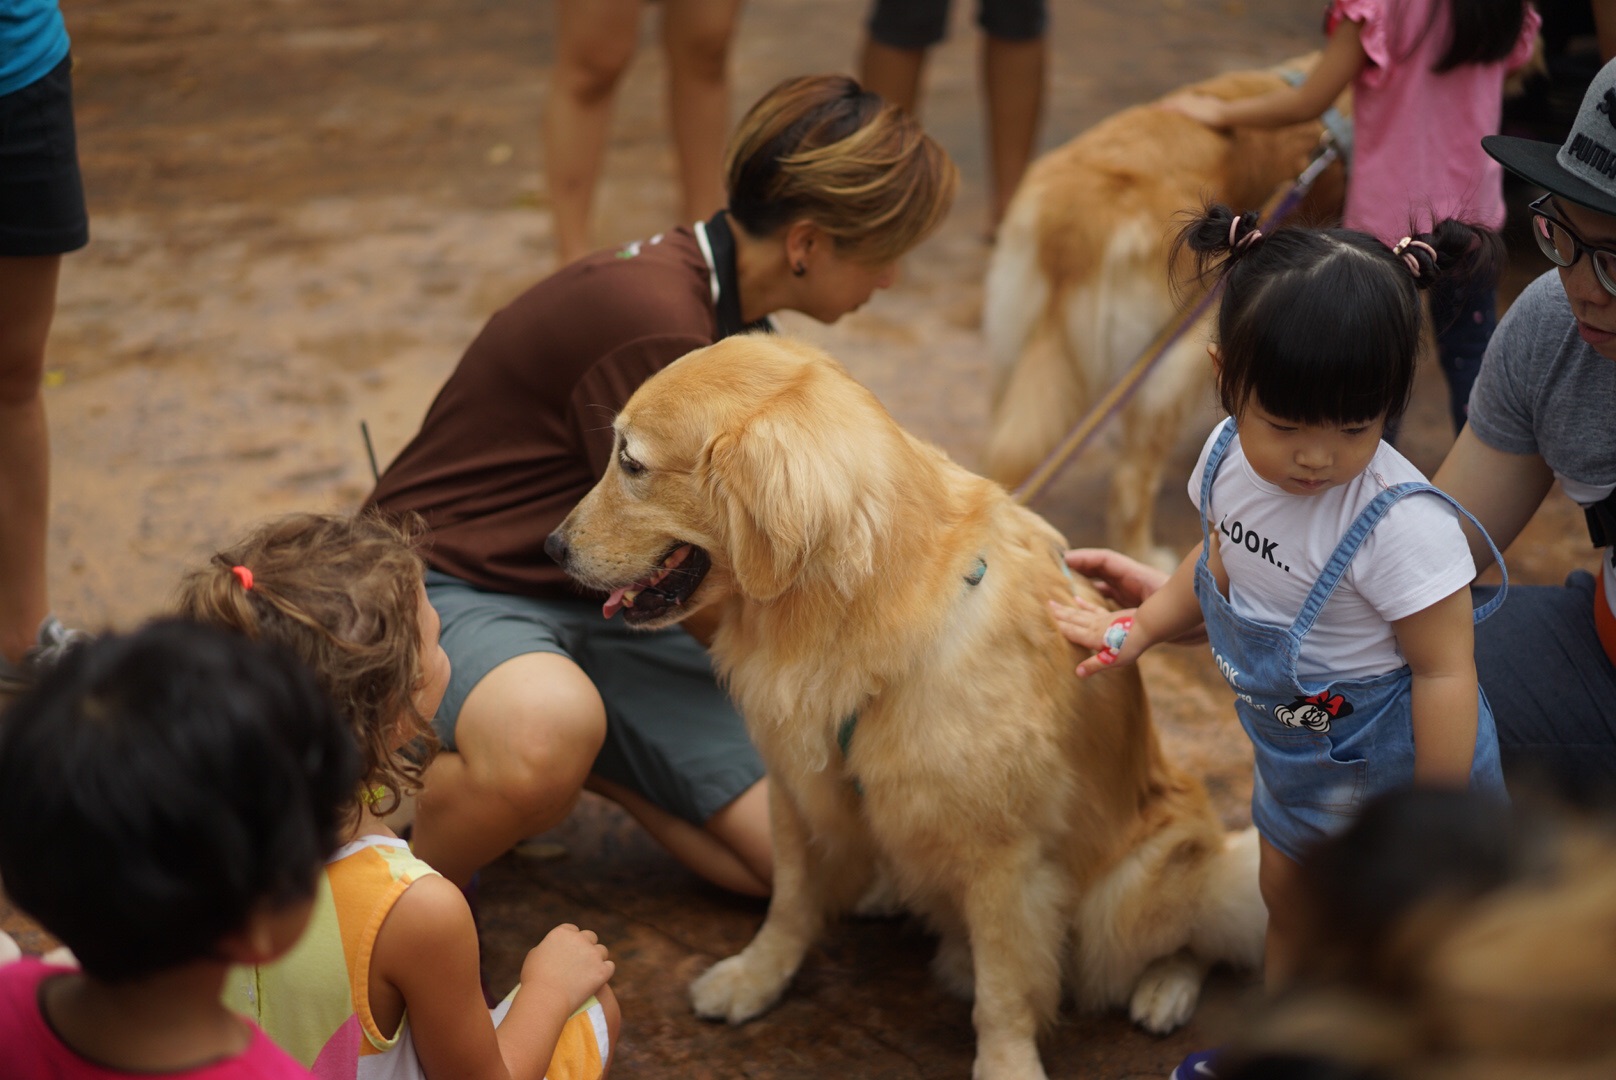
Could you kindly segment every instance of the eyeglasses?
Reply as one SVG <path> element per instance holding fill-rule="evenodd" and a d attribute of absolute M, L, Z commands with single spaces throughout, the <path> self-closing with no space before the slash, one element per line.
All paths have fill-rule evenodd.
<path fill-rule="evenodd" d="M 1616 296 L 1616 251 L 1591 246 L 1582 240 L 1569 226 L 1550 215 L 1544 206 L 1553 195 L 1544 195 L 1530 204 L 1533 234 L 1540 249 L 1556 265 L 1565 268 L 1573 266 L 1585 251 L 1590 255 L 1597 279 L 1607 293 Z"/>

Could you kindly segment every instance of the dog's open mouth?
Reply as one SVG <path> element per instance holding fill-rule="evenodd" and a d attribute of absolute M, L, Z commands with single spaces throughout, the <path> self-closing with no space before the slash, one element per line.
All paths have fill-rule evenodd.
<path fill-rule="evenodd" d="M 702 548 L 691 544 L 678 544 L 664 556 L 653 573 L 627 586 L 614 589 L 602 607 L 602 615 L 608 619 L 622 609 L 626 621 L 632 623 L 648 622 L 663 616 L 686 601 L 701 583 L 711 566 L 710 558 Z"/>

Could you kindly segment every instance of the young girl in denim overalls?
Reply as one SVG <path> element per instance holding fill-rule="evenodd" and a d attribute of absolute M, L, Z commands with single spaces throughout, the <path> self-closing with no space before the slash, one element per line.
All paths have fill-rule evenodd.
<path fill-rule="evenodd" d="M 1114 612 L 1090 605 L 1052 607 L 1066 637 L 1098 652 L 1077 668 L 1080 677 L 1135 660 L 1149 647 L 1204 627 L 1217 664 L 1236 695 L 1236 711 L 1256 750 L 1252 818 L 1261 838 L 1261 888 L 1269 913 L 1265 974 L 1271 988 L 1287 977 L 1300 920 L 1297 864 L 1313 843 L 1342 829 L 1370 796 L 1415 784 L 1464 786 L 1505 797 L 1493 718 L 1476 682 L 1472 620 L 1490 615 L 1504 593 L 1472 614 L 1469 586 L 1476 570 L 1459 518 L 1470 516 L 1380 438 L 1386 424 L 1401 415 L 1412 387 L 1421 327 L 1419 291 L 1446 276 L 1490 272 L 1497 238 L 1453 221 L 1391 247 L 1356 231 L 1285 228 L 1265 237 L 1246 216 L 1216 205 L 1183 229 L 1178 243 L 1223 280 L 1214 362 L 1221 401 L 1232 417 L 1212 432 L 1188 489 L 1201 511 L 1203 542 L 1137 610 Z"/>

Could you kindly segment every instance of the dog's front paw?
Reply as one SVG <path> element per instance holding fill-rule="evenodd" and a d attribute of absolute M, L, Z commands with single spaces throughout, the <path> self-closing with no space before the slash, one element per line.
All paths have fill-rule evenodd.
<path fill-rule="evenodd" d="M 780 997 L 789 981 L 789 973 L 782 977 L 758 972 L 744 952 L 716 964 L 692 982 L 690 990 L 694 1010 L 700 1017 L 737 1024 L 750 1020 L 770 1008 Z"/>
<path fill-rule="evenodd" d="M 1204 963 L 1185 952 L 1158 959 L 1147 968 L 1136 985 L 1130 1003 L 1130 1015 L 1137 1024 L 1155 1034 L 1165 1034 L 1178 1028 L 1189 1020 L 1197 1004 L 1202 983 L 1206 973 Z"/>
<path fill-rule="evenodd" d="M 1030 1038 L 1009 1040 L 992 1046 L 979 1032 L 978 1051 L 973 1063 L 972 1080 L 1048 1080 L 1037 1053 L 1036 1046 Z"/>

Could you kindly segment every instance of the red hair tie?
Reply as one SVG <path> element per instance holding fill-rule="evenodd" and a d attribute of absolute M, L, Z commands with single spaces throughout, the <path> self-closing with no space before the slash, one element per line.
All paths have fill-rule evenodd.
<path fill-rule="evenodd" d="M 236 565 L 231 568 L 231 572 L 241 584 L 244 590 L 252 590 L 254 580 L 253 575 L 250 569 L 244 566 Z"/>

